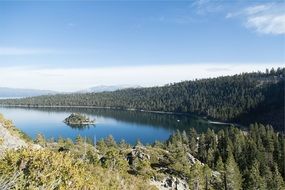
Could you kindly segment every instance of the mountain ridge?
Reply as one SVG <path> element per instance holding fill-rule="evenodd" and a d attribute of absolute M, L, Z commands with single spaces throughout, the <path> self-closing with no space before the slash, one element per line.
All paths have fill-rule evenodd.
<path fill-rule="evenodd" d="M 77 91 L 65 92 L 56 91 L 52 90 L 48 90 L 24 88 L 18 88 L 4 87 L 0 87 L 0 97 L 1 99 L 20 98 L 32 97 L 44 95 L 66 94 L 79 93 L 93 93 L 108 92 L 112 92 L 117 90 L 121 90 L 131 88 L 141 88 L 141 86 L 137 85 L 97 85 L 99 86 L 94 86 L 89 88 Z"/>
<path fill-rule="evenodd" d="M 77 91 L 75 92 L 78 93 L 91 93 L 108 92 L 113 92 L 113 91 L 125 89 L 130 88 L 141 88 L 141 86 L 137 85 L 129 85 L 125 84 L 127 85 L 103 85 L 93 86 L 89 88 Z"/>
<path fill-rule="evenodd" d="M 49 90 L 34 89 L 16 88 L 4 87 L 0 87 L 0 97 L 5 98 L 5 97 L 9 98 L 13 97 L 17 98 L 24 97 L 38 96 L 43 95 L 50 95 L 60 93 L 55 91 Z"/>

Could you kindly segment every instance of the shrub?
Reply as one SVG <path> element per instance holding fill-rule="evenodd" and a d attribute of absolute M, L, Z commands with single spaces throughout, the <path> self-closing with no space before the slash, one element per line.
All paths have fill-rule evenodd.
<path fill-rule="evenodd" d="M 61 153 L 45 149 L 38 150 L 24 149 L 19 149 L 21 150 L 7 152 L 0 161 L 0 179 L 12 179 L 15 174 L 19 174 L 10 187 L 17 189 L 96 189 L 155 189 L 150 186 L 141 179 L 125 173 L 121 173 L 113 170 L 113 171 L 91 164 L 86 163 L 79 159 L 75 159 L 70 153 Z"/>

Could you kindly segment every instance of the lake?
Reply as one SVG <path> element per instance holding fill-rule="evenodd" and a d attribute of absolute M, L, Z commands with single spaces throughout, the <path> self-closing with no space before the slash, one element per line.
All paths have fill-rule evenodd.
<path fill-rule="evenodd" d="M 130 111 L 106 109 L 95 109 L 73 108 L 14 108 L 0 107 L 0 111 L 4 116 L 6 118 L 12 120 L 16 127 L 24 132 L 33 139 L 40 133 L 43 134 L 47 139 L 52 138 L 56 139 L 60 137 L 74 139 L 79 135 L 97 140 L 112 135 L 118 143 L 122 138 L 132 145 L 138 140 L 145 144 L 155 142 L 156 140 L 163 141 L 167 140 L 171 134 L 177 130 L 183 131 L 194 127 L 199 132 L 205 131 L 209 128 L 216 130 L 226 126 L 222 125 L 213 124 L 201 117 L 185 115 L 179 115 L 163 114 L 134 111 Z M 67 125 L 63 121 L 64 119 L 74 112 L 85 114 L 91 118 L 96 120 L 95 125 L 76 127 Z"/>

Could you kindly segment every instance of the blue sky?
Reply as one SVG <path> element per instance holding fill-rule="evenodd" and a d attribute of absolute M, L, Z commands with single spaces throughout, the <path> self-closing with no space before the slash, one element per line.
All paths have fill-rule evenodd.
<path fill-rule="evenodd" d="M 198 0 L 196 1 L 39 1 L 0 1 L 0 67 L 2 71 L 0 86 L 39 88 L 46 88 L 65 91 L 74 90 L 94 85 L 132 83 L 148 86 L 164 84 L 170 82 L 212 76 L 231 74 L 242 71 L 251 71 L 273 66 L 284 66 L 285 60 L 285 16 L 284 12 L 285 4 L 281 1 L 218 1 Z M 72 69 L 78 69 L 78 77 L 85 77 L 80 83 L 68 86 L 64 81 L 70 81 L 75 71 Z M 115 72 L 119 72 L 123 67 L 130 72 L 121 76 L 116 73 L 117 78 L 109 79 Z M 138 74 L 133 76 L 132 72 L 140 72 L 142 69 L 147 73 L 154 72 L 151 76 Z M 12 82 L 3 72 L 9 72 L 17 80 Z M 165 72 L 171 72 L 171 68 L 175 68 L 177 73 L 174 77 Z M 188 74 L 182 75 L 179 69 L 189 69 Z M 54 86 L 59 81 L 63 81 L 62 86 Z M 150 77 L 153 81 L 144 82 L 146 77 Z M 86 71 L 90 72 L 90 78 L 86 78 Z M 195 69 L 200 71 L 201 75 L 195 74 Z M 222 72 L 208 73 L 213 70 Z M 102 68 L 107 75 L 102 75 Z M 239 68 L 232 71 L 231 67 Z M 129 76 L 124 80 L 119 79 Z M 159 80 L 158 76 L 164 79 Z M 25 73 L 30 73 L 27 77 Z M 50 78 L 45 80 L 46 76 Z"/>

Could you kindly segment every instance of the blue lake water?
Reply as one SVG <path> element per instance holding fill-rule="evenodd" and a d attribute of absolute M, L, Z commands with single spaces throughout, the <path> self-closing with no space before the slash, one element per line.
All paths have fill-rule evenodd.
<path fill-rule="evenodd" d="M 79 135 L 99 139 L 112 135 L 117 142 L 123 139 L 130 144 L 134 144 L 138 139 L 143 143 L 152 143 L 157 140 L 164 141 L 168 139 L 171 134 L 177 130 L 189 130 L 190 128 L 194 128 L 199 132 L 205 131 L 209 128 L 218 129 L 226 126 L 211 124 L 208 121 L 200 117 L 181 115 L 174 115 L 129 111 L 104 109 L 92 109 L 70 108 L 8 108 L 0 107 L 0 111 L 4 116 L 6 118 L 12 120 L 15 126 L 32 138 L 35 138 L 37 134 L 42 133 L 47 139 L 52 138 L 56 139 L 60 137 L 74 139 Z M 85 126 L 73 127 L 68 125 L 63 122 L 64 119 L 74 112 L 85 114 L 96 121 L 94 126 Z"/>

